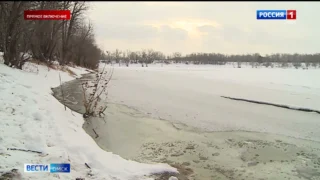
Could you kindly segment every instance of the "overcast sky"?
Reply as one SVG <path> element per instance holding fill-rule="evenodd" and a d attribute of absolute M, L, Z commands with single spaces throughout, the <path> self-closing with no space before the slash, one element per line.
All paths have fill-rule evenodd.
<path fill-rule="evenodd" d="M 259 53 L 263 54 L 272 53 L 316 53 L 320 52 L 320 2 L 91 2 L 88 14 L 90 19 L 94 25 L 97 42 L 100 47 L 106 50 L 123 49 L 138 50 L 152 48 L 167 53 L 171 53 L 177 51 L 184 54 L 194 52 L 211 52 L 231 54 L 246 53 Z M 297 10 L 297 21 L 275 20 L 256 20 L 256 11 L 258 9 L 293 9 Z"/>

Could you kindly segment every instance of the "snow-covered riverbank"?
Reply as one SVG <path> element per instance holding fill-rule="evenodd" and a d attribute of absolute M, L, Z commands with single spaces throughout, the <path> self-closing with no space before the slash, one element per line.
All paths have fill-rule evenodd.
<path fill-rule="evenodd" d="M 132 179 L 146 179 L 146 175 L 167 171 L 176 172 L 176 169 L 166 164 L 144 164 L 125 160 L 119 156 L 101 149 L 98 146 L 90 136 L 88 136 L 82 128 L 83 121 L 81 115 L 70 111 L 70 109 L 65 110 L 63 105 L 52 96 L 50 88 L 59 86 L 59 73 L 63 82 L 75 79 L 67 73 L 51 69 L 44 66 L 32 64 L 26 65 L 24 71 L 7 67 L 6 65 L 0 64 L 0 162 L 0 173 L 13 169 L 18 169 L 24 179 L 73 179 L 80 177 L 91 179 L 121 179 L 125 180 Z M 71 174 L 23 173 L 24 163 L 46 164 L 51 163 L 71 163 Z M 43 152 L 40 154 L 31 152 L 15 151 L 7 150 L 7 148 L 14 148 L 38 151 Z M 78 76 L 88 72 L 84 69 L 78 68 L 71 68 Z M 89 165 L 91 169 L 86 168 L 85 163 Z"/>

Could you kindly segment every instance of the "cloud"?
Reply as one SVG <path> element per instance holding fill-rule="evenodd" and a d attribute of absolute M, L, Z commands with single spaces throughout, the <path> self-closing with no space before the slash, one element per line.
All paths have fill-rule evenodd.
<path fill-rule="evenodd" d="M 211 25 L 202 25 L 204 26 L 200 26 L 199 25 L 198 30 L 201 32 L 207 33 L 214 32 L 218 29 L 217 28 Z"/>
<path fill-rule="evenodd" d="M 115 48 L 124 49 L 128 49 L 137 50 L 150 48 L 154 48 L 158 50 L 169 50 L 173 48 L 168 44 L 184 42 L 188 38 L 188 34 L 185 30 L 178 28 L 174 28 L 167 26 L 154 27 L 150 25 L 130 24 L 105 24 L 103 28 L 96 29 L 95 34 L 96 32 L 97 41 L 99 45 L 106 49 L 117 49 Z M 169 47 L 169 49 L 165 48 Z"/>
<path fill-rule="evenodd" d="M 178 28 L 172 28 L 169 26 L 160 26 L 159 28 L 148 25 L 130 24 L 106 24 L 105 23 L 104 28 L 100 28 L 96 30 L 97 35 L 99 36 L 103 36 L 106 38 L 110 39 L 129 40 L 143 40 L 159 38 L 161 39 L 176 40 L 184 40 L 186 39 L 188 35 L 186 31 L 182 29 Z"/>
<path fill-rule="evenodd" d="M 319 52 L 318 48 L 320 45 L 320 24 L 316 23 L 315 19 L 320 19 L 320 14 L 317 12 L 320 7 L 320 3 L 302 2 L 278 2 L 274 3 L 266 2 L 92 2 L 92 8 L 88 14 L 94 25 L 98 43 L 107 48 L 112 48 L 116 46 L 121 49 L 134 48 L 155 48 L 166 53 L 177 51 L 184 53 L 188 53 L 197 51 L 210 52 L 237 53 L 249 53 L 253 52 L 270 53 L 276 52 L 291 53 L 312 53 Z M 297 9 L 297 21 L 257 21 L 255 12 L 259 9 Z"/>
<path fill-rule="evenodd" d="M 180 28 L 172 28 L 169 26 L 161 26 L 159 29 L 159 38 L 164 39 L 168 42 L 176 40 L 178 41 L 182 41 L 187 39 L 188 35 L 187 31 Z"/>
<path fill-rule="evenodd" d="M 109 39 L 130 40 L 128 41 L 135 40 L 146 40 L 151 39 L 156 37 L 158 33 L 158 29 L 154 27 L 145 25 L 139 25 L 133 24 L 135 25 L 129 24 L 104 24 L 103 28 L 99 28 L 96 32 L 99 37 L 103 37 Z"/>
<path fill-rule="evenodd" d="M 303 34 L 293 36 L 288 33 L 274 33 L 267 30 L 269 29 L 253 28 L 241 28 L 234 26 L 225 26 L 221 28 L 217 28 L 213 26 L 199 26 L 198 29 L 202 34 L 203 49 L 219 49 L 222 51 L 228 51 L 236 53 L 248 53 L 252 52 L 271 53 L 288 53 L 297 52 L 301 53 L 306 52 L 305 46 L 311 46 L 309 53 L 316 52 L 316 45 L 320 43 L 313 40 L 314 36 L 307 36 Z"/>
<path fill-rule="evenodd" d="M 204 26 L 197 27 L 199 28 L 197 29 L 201 32 L 204 39 L 210 39 L 221 40 L 232 43 L 244 42 L 248 40 L 248 36 L 251 35 L 244 30 L 234 26 L 225 26 L 221 28 L 213 27 L 215 26 L 206 25 Z"/>

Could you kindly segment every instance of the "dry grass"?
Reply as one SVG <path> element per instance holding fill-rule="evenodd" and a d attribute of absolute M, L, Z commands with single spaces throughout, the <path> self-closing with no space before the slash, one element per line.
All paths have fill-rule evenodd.
<path fill-rule="evenodd" d="M 33 63 L 39 65 L 47 66 L 47 67 L 51 69 L 58 70 L 59 69 L 58 65 L 50 64 L 43 62 L 35 59 L 31 59 L 27 62 Z"/>
<path fill-rule="evenodd" d="M 75 76 L 73 77 L 77 76 L 75 72 L 74 72 L 66 66 L 62 66 L 54 64 L 48 64 L 44 62 L 42 62 L 38 60 L 34 59 L 31 59 L 27 62 L 33 63 L 39 65 L 47 66 L 49 71 L 51 69 L 56 70 L 60 70 L 64 72 L 66 72 L 71 76 Z M 71 67 L 75 67 L 75 65 L 74 64 L 70 64 Z"/>
<path fill-rule="evenodd" d="M 65 68 L 65 70 L 62 70 L 66 72 L 71 76 L 75 76 L 73 77 L 77 76 L 76 73 L 75 73 L 71 70 L 69 68 Z"/>
<path fill-rule="evenodd" d="M 31 58 L 31 59 L 26 62 L 28 62 L 40 65 L 44 65 L 47 66 L 47 64 L 38 60 Z"/>

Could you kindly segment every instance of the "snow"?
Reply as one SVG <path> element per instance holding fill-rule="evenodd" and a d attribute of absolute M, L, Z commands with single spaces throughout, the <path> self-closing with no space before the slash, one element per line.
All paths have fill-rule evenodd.
<path fill-rule="evenodd" d="M 152 115 L 154 117 L 168 120 L 175 123 L 182 123 L 186 125 L 208 131 L 249 131 L 270 133 L 283 135 L 298 138 L 320 141 L 320 131 L 319 114 L 314 113 L 302 112 L 269 106 L 237 101 L 221 98 L 221 96 L 225 96 L 286 105 L 294 107 L 299 107 L 320 110 L 320 81 L 317 80 L 320 75 L 320 69 L 310 69 L 306 70 L 300 69 L 262 68 L 253 68 L 249 67 L 241 68 L 235 68 L 228 66 L 194 65 L 171 64 L 171 65 L 152 64 L 147 67 L 142 67 L 137 65 L 126 67 L 118 67 L 118 65 L 114 65 L 114 74 L 109 87 L 109 101 L 119 103 L 134 107 L 139 110 Z"/>
<path fill-rule="evenodd" d="M 79 74 L 84 74 L 92 72 L 92 70 L 90 70 L 80 67 L 75 68 L 73 67 L 67 67 L 76 74 L 79 75 L 76 77 L 80 77 Z"/>
<path fill-rule="evenodd" d="M 173 176 L 172 176 L 167 180 L 178 180 L 178 178 L 177 178 Z"/>
<path fill-rule="evenodd" d="M 178 171 L 166 164 L 145 164 L 123 159 L 119 156 L 112 153 L 101 150 L 93 139 L 82 129 L 83 120 L 81 115 L 70 111 L 70 109 L 65 110 L 63 105 L 58 102 L 51 94 L 50 88 L 59 86 L 59 73 L 63 82 L 74 79 L 68 73 L 50 69 L 46 67 L 28 63 L 24 71 L 10 68 L 0 63 L 0 115 L 1 119 L 0 128 L 0 173 L 15 168 L 19 170 L 22 174 L 24 179 L 74 179 L 78 177 L 82 177 L 88 179 L 118 179 L 122 180 L 135 179 L 148 179 L 144 176 L 166 171 L 173 172 Z M 24 163 L 44 164 L 55 163 L 71 163 L 71 174 L 23 173 Z M 13 148 L 37 151 L 43 152 L 42 154 L 21 151 L 7 150 L 7 148 Z M 71 68 L 78 75 L 88 73 L 84 68 Z M 91 167 L 91 170 L 86 167 L 85 162 Z M 88 177 L 88 173 L 92 174 L 92 177 Z"/>
<path fill-rule="evenodd" d="M 246 86 L 246 91 L 236 92 L 234 89 L 228 89 L 222 88 L 222 90 L 218 92 L 212 92 L 221 95 L 233 95 L 255 100 L 263 100 L 267 102 L 277 102 L 277 103 L 290 105 L 296 107 L 303 107 L 312 108 L 320 110 L 320 105 L 319 101 L 314 101 L 298 99 L 274 97 L 277 93 L 296 93 L 300 95 L 316 95 L 315 98 L 319 98 L 320 84 L 317 77 L 320 77 L 320 69 L 307 69 L 309 70 L 287 68 L 289 69 L 273 68 L 252 68 L 249 66 L 244 66 L 244 68 L 233 68 L 232 65 L 221 66 L 205 65 L 196 65 L 174 64 L 160 66 L 160 64 L 153 64 L 148 67 L 142 67 L 138 65 L 134 65 L 129 67 L 118 67 L 117 65 L 113 66 L 121 71 L 121 72 L 130 73 L 130 71 L 144 72 L 152 74 L 171 74 L 167 76 L 178 77 L 182 79 L 189 79 L 196 80 L 200 79 L 209 82 L 228 83 L 226 84 L 234 85 L 240 88 Z M 266 97 L 260 95 L 265 92 L 260 92 L 255 95 L 250 91 L 247 90 L 251 88 L 258 88 L 257 90 L 265 91 L 266 90 L 274 91 L 272 95 Z M 196 90 L 199 87 L 193 86 Z M 225 92 L 225 90 L 230 91 L 232 92 Z"/>
<path fill-rule="evenodd" d="M 0 63 L 3 63 L 4 61 L 3 56 L 3 52 L 0 52 Z"/>

